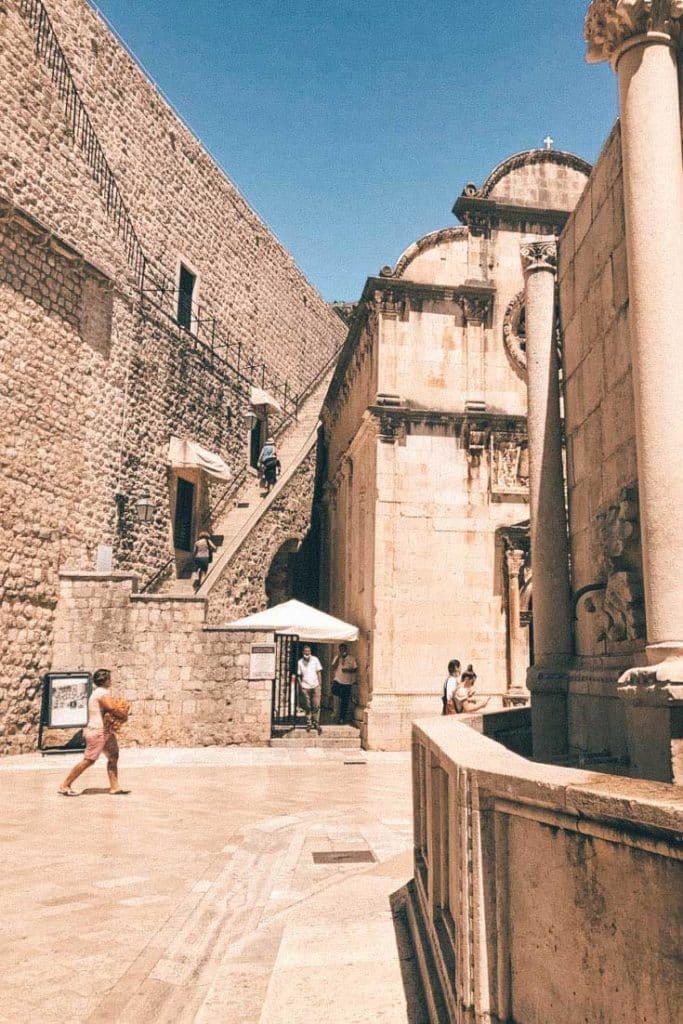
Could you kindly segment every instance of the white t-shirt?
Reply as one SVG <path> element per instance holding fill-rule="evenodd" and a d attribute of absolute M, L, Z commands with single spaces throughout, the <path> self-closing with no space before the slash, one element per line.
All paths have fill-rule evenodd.
<path fill-rule="evenodd" d="M 312 689 L 319 685 L 318 672 L 322 670 L 322 665 L 316 656 L 311 655 L 307 662 L 303 657 L 299 660 L 297 674 L 301 681 L 302 688 L 307 689 Z"/>
<path fill-rule="evenodd" d="M 342 685 L 351 685 L 354 680 L 355 672 L 357 669 L 357 664 L 355 660 L 352 656 L 347 654 L 343 657 L 339 656 L 336 660 L 334 671 L 334 681 Z"/>
<path fill-rule="evenodd" d="M 87 727 L 93 729 L 103 729 L 104 725 L 99 698 L 106 696 L 107 691 L 105 687 L 96 687 L 92 692 L 88 700 L 88 720 Z"/>
<path fill-rule="evenodd" d="M 460 677 L 458 676 L 449 675 L 445 684 L 445 696 L 447 702 L 451 702 L 456 691 L 460 683 Z"/>

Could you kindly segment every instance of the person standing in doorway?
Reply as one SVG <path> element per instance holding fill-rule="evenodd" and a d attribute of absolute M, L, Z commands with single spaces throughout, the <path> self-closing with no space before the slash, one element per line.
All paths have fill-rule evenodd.
<path fill-rule="evenodd" d="M 112 681 L 111 671 L 99 668 L 94 674 L 93 679 L 94 687 L 88 701 L 88 723 L 84 731 L 86 746 L 83 759 L 68 774 L 58 791 L 61 796 L 79 796 L 71 787 L 74 781 L 84 772 L 91 767 L 104 751 L 107 758 L 107 771 L 110 787 L 109 791 L 111 795 L 127 795 L 130 791 L 121 789 L 118 779 L 118 767 L 119 747 L 114 725 L 115 721 L 125 721 L 129 715 L 123 701 L 113 699 L 109 693 Z"/>
<path fill-rule="evenodd" d="M 313 655 L 310 645 L 306 644 L 303 648 L 302 657 L 298 660 L 297 673 L 301 703 L 306 715 L 306 728 L 309 733 L 314 726 L 320 735 L 322 731 L 319 720 L 320 712 L 320 701 L 322 677 L 322 666 L 317 657 Z"/>
<path fill-rule="evenodd" d="M 346 723 L 352 692 L 352 685 L 357 675 L 357 664 L 355 660 L 348 652 L 348 646 L 344 643 L 339 646 L 339 651 L 333 662 L 332 669 L 333 675 L 332 694 L 339 699 L 339 724 Z"/>

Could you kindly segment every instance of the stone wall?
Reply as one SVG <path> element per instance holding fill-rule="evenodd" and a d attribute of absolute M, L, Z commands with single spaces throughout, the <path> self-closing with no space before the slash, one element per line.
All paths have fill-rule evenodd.
<path fill-rule="evenodd" d="M 678 945 L 683 919 L 683 884 L 680 842 L 683 800 L 675 787 L 532 763 L 453 718 L 416 722 L 413 735 L 415 874 L 408 911 L 432 1020 L 529 1024 L 642 1021 L 665 1024 L 677 1019 L 683 977 L 680 958 L 670 953 Z"/>
<path fill-rule="evenodd" d="M 345 336 L 343 323 L 308 283 L 292 259 L 94 11 L 84 0 L 46 0 L 45 5 L 96 133 L 123 194 L 144 250 L 175 280 L 180 258 L 199 274 L 199 302 L 217 317 L 234 342 L 256 352 L 295 389 L 332 355 Z M 0 77 L 6 85 L 0 101 L 0 175 L 5 193 L 97 263 L 115 261 L 121 273 L 122 248 L 111 240 L 114 233 L 82 155 L 71 144 L 62 110 L 46 69 L 35 54 L 32 34 L 16 0 L 9 0 L 0 14 Z"/>
<path fill-rule="evenodd" d="M 169 471 L 167 452 L 172 433 L 194 441 L 221 455 L 237 475 L 247 461 L 248 435 L 242 415 L 249 398 L 249 380 L 236 374 L 234 352 L 263 361 L 298 393 L 321 372 L 344 338 L 345 326 L 302 276 L 292 260 L 84 0 L 47 0 L 46 7 L 143 249 L 174 281 L 181 259 L 198 273 L 198 300 L 231 340 L 233 363 L 215 365 L 207 349 L 141 297 L 123 246 L 84 156 L 67 131 L 63 106 L 18 0 L 8 0 L 0 14 L 0 224 L 0 402 L 4 428 L 0 456 L 3 477 L 0 570 L 1 627 L 0 708 L 1 749 L 18 753 L 35 743 L 38 676 L 48 668 L 60 569 L 93 570 L 99 545 L 112 549 L 113 567 L 137 573 L 143 585 L 166 566 L 173 570 L 173 525 L 177 475 Z M 212 523 L 211 511 L 226 489 L 191 470 L 184 474 L 197 485 L 193 531 Z M 153 522 L 141 523 L 135 515 L 135 502 L 147 493 L 155 507 Z"/>
<path fill-rule="evenodd" d="M 55 625 L 52 670 L 83 670 L 91 672 L 102 666 L 112 669 L 116 694 L 131 700 L 131 717 L 121 733 L 122 744 L 197 746 L 217 744 L 265 744 L 270 737 L 271 681 L 249 680 L 250 644 L 271 640 L 271 635 L 234 633 L 206 626 L 204 600 L 135 594 L 135 578 L 122 574 L 107 576 L 64 572 L 60 579 L 60 597 Z"/>
<path fill-rule="evenodd" d="M 598 580 L 609 584 L 608 602 L 624 629 L 617 628 L 604 610 L 605 594 L 596 591 L 588 605 L 598 610 L 590 615 L 584 602 L 579 606 L 576 636 L 578 655 L 629 653 L 643 645 L 645 635 L 637 515 L 637 477 L 633 387 L 629 346 L 627 269 L 625 244 L 620 134 L 618 124 L 610 135 L 583 194 L 560 239 L 558 276 L 565 382 L 565 415 L 570 534 L 573 590 Z M 624 550 L 614 559 L 615 542 L 624 541 Z"/>
<path fill-rule="evenodd" d="M 219 624 L 257 612 L 268 606 L 266 582 L 271 567 L 280 549 L 289 547 L 292 554 L 305 539 L 311 525 L 316 466 L 316 446 L 313 445 L 281 492 L 258 520 L 209 591 L 207 616 L 210 623 Z"/>

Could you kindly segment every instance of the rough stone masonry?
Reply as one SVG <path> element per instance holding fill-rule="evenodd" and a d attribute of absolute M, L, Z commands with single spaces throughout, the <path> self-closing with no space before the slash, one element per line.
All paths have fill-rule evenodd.
<path fill-rule="evenodd" d="M 245 467 L 249 440 L 242 415 L 252 384 L 261 385 L 266 373 L 297 394 L 316 378 L 344 340 L 344 324 L 307 282 L 291 258 L 85 0 L 9 0 L 0 7 L 0 383 L 2 505 L 0 563 L 0 750 L 17 752 L 34 746 L 40 674 L 49 668 L 60 570 L 93 571 L 99 546 L 112 549 L 112 569 L 135 573 L 143 586 L 173 558 L 174 479 L 166 462 L 170 435 L 191 439 L 221 456 L 236 475 Z M 75 94 L 79 98 L 142 248 L 158 276 L 176 289 L 181 262 L 194 273 L 193 317 L 199 307 L 227 341 L 229 357 L 219 362 L 192 331 L 179 328 L 173 315 L 175 292 L 166 297 L 166 306 L 149 301 L 130 258 L 130 246 L 110 210 L 102 172 L 71 129 Z M 197 480 L 197 510 L 210 525 L 212 509 L 226 486 Z M 135 502 L 147 494 L 155 508 L 151 523 L 136 519 Z"/>

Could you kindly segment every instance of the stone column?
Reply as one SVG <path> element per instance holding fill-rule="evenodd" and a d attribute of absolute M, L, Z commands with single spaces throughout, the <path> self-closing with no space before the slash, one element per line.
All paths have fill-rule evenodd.
<path fill-rule="evenodd" d="M 533 605 L 535 665 L 528 672 L 528 685 L 532 695 L 532 726 L 534 734 L 534 756 L 548 758 L 565 751 L 567 746 L 566 673 L 552 672 L 565 664 L 572 651 L 568 548 L 562 457 L 562 431 L 560 411 L 555 304 L 556 243 L 553 239 L 522 244 L 521 255 L 525 281 L 525 301 L 528 409 L 531 561 L 534 578 Z"/>
<path fill-rule="evenodd" d="M 647 667 L 631 670 L 622 677 L 620 695 L 627 699 L 627 723 L 631 733 L 639 716 L 640 724 L 631 737 L 631 761 L 637 772 L 655 779 L 672 774 L 675 741 L 682 745 L 680 713 L 673 706 L 683 707 L 683 537 L 683 462 L 681 458 L 681 410 L 683 406 L 683 165 L 676 51 L 683 17 L 683 0 L 593 0 L 586 18 L 585 31 L 589 61 L 609 60 L 618 73 L 629 294 L 629 320 L 634 391 L 639 496 L 647 638 Z M 663 748 L 657 753 L 652 739 L 635 748 L 638 733 L 643 741 L 645 734 L 666 736 Z"/>
<path fill-rule="evenodd" d="M 509 679 L 508 692 L 503 704 L 525 703 L 528 697 L 525 682 L 528 660 L 525 633 L 520 623 L 520 574 L 526 560 L 525 551 L 509 547 L 505 551 L 507 591 L 509 650 Z"/>

